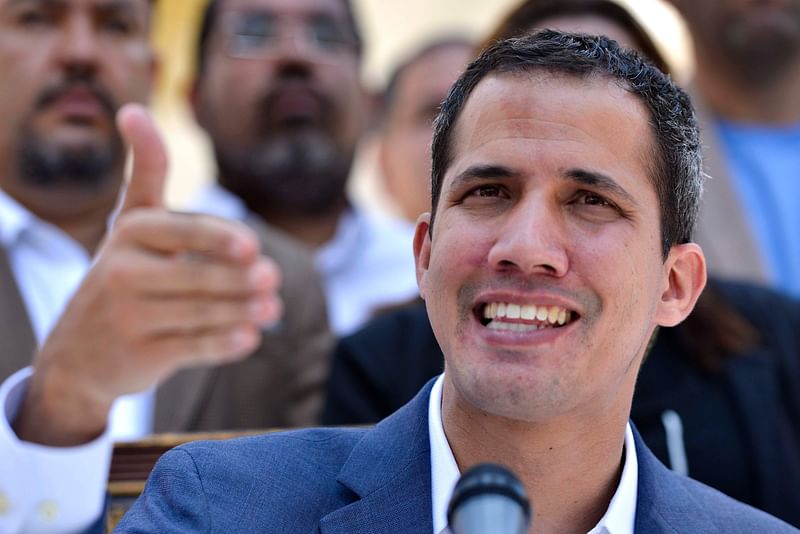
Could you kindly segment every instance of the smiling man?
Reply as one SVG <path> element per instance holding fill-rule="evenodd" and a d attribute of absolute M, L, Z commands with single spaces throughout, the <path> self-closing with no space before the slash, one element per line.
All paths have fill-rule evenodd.
<path fill-rule="evenodd" d="M 470 65 L 451 91 L 438 118 L 433 143 L 432 212 L 419 217 L 414 243 L 418 281 L 446 362 L 444 374 L 424 387 L 413 401 L 372 429 L 304 431 L 221 443 L 198 443 L 177 448 L 160 460 L 145 491 L 121 525 L 120 531 L 208 530 L 444 533 L 446 506 L 459 472 L 486 460 L 506 465 L 519 475 L 533 504 L 533 532 L 792 532 L 791 527 L 668 470 L 653 457 L 628 421 L 637 372 L 654 328 L 678 323 L 690 312 L 705 283 L 705 264 L 701 249 L 690 241 L 702 185 L 700 149 L 693 111 L 686 95 L 653 67 L 608 39 L 549 32 L 496 44 Z"/>

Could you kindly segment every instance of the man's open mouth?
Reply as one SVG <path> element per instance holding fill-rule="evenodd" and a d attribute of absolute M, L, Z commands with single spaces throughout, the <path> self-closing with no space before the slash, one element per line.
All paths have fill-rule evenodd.
<path fill-rule="evenodd" d="M 489 329 L 522 332 L 527 332 L 551 328 L 560 328 L 567 325 L 576 320 L 579 316 L 577 312 L 561 307 L 530 304 L 521 304 L 501 302 L 481 303 L 473 310 L 480 323 Z"/>

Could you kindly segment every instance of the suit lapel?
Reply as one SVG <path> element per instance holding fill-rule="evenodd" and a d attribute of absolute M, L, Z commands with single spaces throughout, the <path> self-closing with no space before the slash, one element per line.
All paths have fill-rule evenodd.
<path fill-rule="evenodd" d="M 718 532 L 718 528 L 707 516 L 705 512 L 695 501 L 690 493 L 680 483 L 681 478 L 668 470 L 647 448 L 637 430 L 633 427 L 639 474 L 638 478 L 637 499 L 634 532 L 638 534 L 673 533 L 693 532 L 712 533 Z"/>
<path fill-rule="evenodd" d="M 724 154 L 713 127 L 713 117 L 700 98 L 694 98 L 703 138 L 704 150 L 705 170 L 710 177 L 705 183 L 705 190 L 700 210 L 696 239 L 703 249 L 709 264 L 709 270 L 723 277 L 744 278 L 758 282 L 768 282 L 767 274 L 758 245 L 753 234 L 725 163 Z"/>
<path fill-rule="evenodd" d="M 391 417 L 380 423 L 358 443 L 340 472 L 338 482 L 357 495 L 360 499 L 323 517 L 320 523 L 320 532 L 328 534 L 391 532 L 419 532 L 430 533 L 433 528 L 432 522 L 430 450 L 427 413 L 429 396 L 433 381 L 430 381 L 411 402 Z"/>
<path fill-rule="evenodd" d="M 5 249 L 0 246 L 0 345 L 2 349 L 0 353 L 0 380 L 5 379 L 20 368 L 30 365 L 36 348 L 36 342 L 28 314 L 9 264 Z"/>

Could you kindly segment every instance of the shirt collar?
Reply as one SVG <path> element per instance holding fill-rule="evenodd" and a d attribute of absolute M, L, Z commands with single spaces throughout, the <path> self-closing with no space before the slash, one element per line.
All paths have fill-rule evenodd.
<path fill-rule="evenodd" d="M 442 386 L 444 373 L 435 380 L 429 399 L 429 436 L 431 448 L 431 467 L 433 530 L 434 534 L 441 534 L 447 532 L 446 510 L 454 487 L 460 475 L 457 464 L 444 432 L 441 415 Z M 625 459 L 619 484 L 606 512 L 599 522 L 588 534 L 633 534 L 638 486 L 638 463 L 632 430 L 629 423 L 626 427 L 624 443 Z"/>
<path fill-rule="evenodd" d="M 340 216 L 334 236 L 327 242 L 318 248 L 315 255 L 315 262 L 318 269 L 323 274 L 323 278 L 328 279 L 334 274 L 350 267 L 365 248 L 364 245 L 366 241 L 365 233 L 367 232 L 369 224 L 364 213 L 352 206 L 351 206 Z"/>
<path fill-rule="evenodd" d="M 237 196 L 215 182 L 201 189 L 187 204 L 188 208 L 193 211 L 198 211 L 223 218 L 236 220 L 240 221 L 245 219 L 247 215 L 247 209 L 243 201 Z"/>
<path fill-rule="evenodd" d="M 36 219 L 34 215 L 0 188 L 0 244 L 7 249 L 11 249 L 25 230 L 29 229 L 36 224 Z"/>

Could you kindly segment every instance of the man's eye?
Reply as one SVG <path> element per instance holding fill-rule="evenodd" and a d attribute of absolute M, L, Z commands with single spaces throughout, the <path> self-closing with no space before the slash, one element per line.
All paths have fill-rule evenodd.
<path fill-rule="evenodd" d="M 501 188 L 497 186 L 493 185 L 482 185 L 472 190 L 470 193 L 471 196 L 484 197 L 495 197 L 500 196 L 501 192 Z"/>
<path fill-rule="evenodd" d="M 578 202 L 585 205 L 615 208 L 617 207 L 614 203 L 602 196 L 594 193 L 589 192 L 585 192 L 578 196 Z"/>
<path fill-rule="evenodd" d="M 18 14 L 17 20 L 20 25 L 28 27 L 35 27 L 49 25 L 54 21 L 53 17 L 42 11 L 35 11 L 32 10 L 28 11 L 24 11 Z"/>
<path fill-rule="evenodd" d="M 318 47 L 332 50 L 337 49 L 344 48 L 350 44 L 351 40 L 345 28 L 334 20 L 328 17 L 321 16 L 312 18 L 307 24 L 307 30 L 310 38 Z"/>
<path fill-rule="evenodd" d="M 114 33 L 125 35 L 130 34 L 133 26 L 127 20 L 121 19 L 109 19 L 103 23 L 104 29 Z"/>

